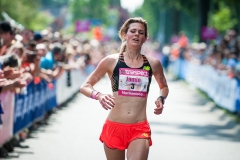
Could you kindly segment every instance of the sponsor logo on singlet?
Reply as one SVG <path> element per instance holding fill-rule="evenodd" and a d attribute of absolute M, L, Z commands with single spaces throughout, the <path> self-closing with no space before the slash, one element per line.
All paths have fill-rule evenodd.
<path fill-rule="evenodd" d="M 144 65 L 143 70 L 145 70 L 149 71 L 150 70 L 150 66 L 145 66 Z"/>

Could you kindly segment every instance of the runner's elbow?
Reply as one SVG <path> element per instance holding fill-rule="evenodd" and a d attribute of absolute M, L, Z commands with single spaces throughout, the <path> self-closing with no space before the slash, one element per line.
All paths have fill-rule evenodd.
<path fill-rule="evenodd" d="M 90 85 L 87 83 L 83 83 L 80 87 L 80 93 L 84 94 L 88 87 L 89 89 Z"/>

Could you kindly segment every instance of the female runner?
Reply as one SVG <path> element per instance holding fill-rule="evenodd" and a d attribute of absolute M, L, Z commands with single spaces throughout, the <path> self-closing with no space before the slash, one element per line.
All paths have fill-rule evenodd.
<path fill-rule="evenodd" d="M 120 53 L 107 56 L 103 59 L 101 61 L 97 67 L 89 77 L 85 81 L 80 88 L 80 92 L 86 96 L 98 100 L 104 109 L 111 110 L 104 124 L 100 137 L 100 141 L 104 143 L 104 148 L 107 160 L 125 160 L 125 150 L 127 150 L 126 156 L 128 160 L 147 160 L 150 146 L 152 145 L 151 136 L 151 132 L 149 124 L 147 120 L 146 109 L 148 94 L 152 76 L 153 75 L 158 84 L 161 95 L 156 97 L 154 113 L 159 116 L 162 112 L 164 102 L 167 97 L 169 90 L 163 71 L 162 65 L 160 64 L 159 60 L 153 57 L 147 57 L 141 54 L 141 50 L 143 43 L 148 39 L 148 31 L 147 22 L 141 18 L 137 17 L 128 19 L 122 26 L 119 32 L 119 37 L 121 38 L 122 42 Z M 113 95 L 103 93 L 99 91 L 94 90 L 93 86 L 106 74 L 107 73 L 111 81 Z"/>

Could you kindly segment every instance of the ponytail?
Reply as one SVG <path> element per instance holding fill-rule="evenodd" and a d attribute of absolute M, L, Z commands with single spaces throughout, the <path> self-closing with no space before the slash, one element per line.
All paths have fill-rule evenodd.
<path fill-rule="evenodd" d="M 126 41 L 123 41 L 120 48 L 120 54 L 126 51 Z"/>

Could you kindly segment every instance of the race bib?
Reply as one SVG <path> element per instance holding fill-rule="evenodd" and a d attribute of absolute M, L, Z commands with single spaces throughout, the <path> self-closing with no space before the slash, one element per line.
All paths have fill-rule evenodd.
<path fill-rule="evenodd" d="M 119 71 L 119 82 L 118 95 L 126 96 L 141 97 L 146 97 L 147 93 L 147 89 L 149 82 L 149 71 L 140 69 L 124 68 L 120 68 Z"/>

